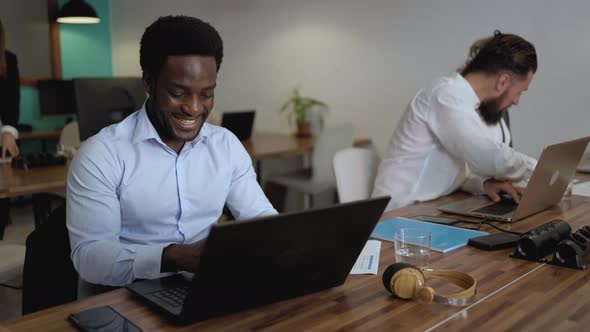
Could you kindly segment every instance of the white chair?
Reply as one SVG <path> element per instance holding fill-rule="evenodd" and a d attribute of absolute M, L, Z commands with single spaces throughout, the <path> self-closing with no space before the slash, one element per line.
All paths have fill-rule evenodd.
<path fill-rule="evenodd" d="M 333 164 L 339 198 L 341 202 L 347 202 L 369 198 L 372 192 L 375 178 L 380 159 L 374 148 L 347 148 L 336 153 L 333 160 Z"/>
<path fill-rule="evenodd" d="M 298 192 L 304 194 L 304 208 L 309 208 L 314 206 L 314 195 L 331 190 L 335 192 L 336 184 L 332 166 L 332 161 L 336 152 L 344 148 L 352 146 L 354 132 L 352 124 L 335 125 L 326 126 L 316 138 L 311 157 L 311 168 L 288 174 L 273 177 L 267 181 L 272 184 L 277 184 Z"/>
<path fill-rule="evenodd" d="M 72 148 L 77 149 L 80 147 L 81 141 L 80 143 L 79 127 L 77 122 L 73 121 L 65 125 L 61 132 L 59 140 L 59 144 L 65 149 Z"/>
<path fill-rule="evenodd" d="M 59 139 L 59 145 L 62 149 L 61 153 L 71 160 L 81 145 L 78 122 L 73 121 L 66 124 L 61 131 Z M 47 218 L 51 210 L 51 201 L 55 198 L 61 200 L 65 200 L 65 192 L 54 192 L 46 194 L 43 193 L 33 194 L 33 204 L 37 206 L 36 209 L 35 222 L 36 226 L 44 222 Z"/>
<path fill-rule="evenodd" d="M 0 241 L 0 284 L 6 285 L 10 283 L 10 286 L 18 287 L 22 287 L 22 277 L 25 255 L 25 246 L 21 245 L 7 243 L 3 241 Z"/>

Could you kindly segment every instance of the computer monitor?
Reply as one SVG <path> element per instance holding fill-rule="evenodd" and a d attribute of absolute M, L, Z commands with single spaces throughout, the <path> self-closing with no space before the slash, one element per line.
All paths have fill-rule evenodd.
<path fill-rule="evenodd" d="M 222 119 L 221 126 L 226 128 L 236 135 L 238 139 L 243 140 L 248 139 L 251 137 L 255 115 L 255 110 L 249 110 L 245 111 L 238 111 L 224 112 L 222 115 Z"/>
<path fill-rule="evenodd" d="M 145 101 L 147 95 L 141 78 L 127 77 L 118 77 L 116 78 L 79 78 L 73 80 L 78 116 L 78 121 L 80 133 L 80 139 L 84 140 L 98 133 L 102 128 L 121 121 L 126 117 L 140 108 Z"/>
<path fill-rule="evenodd" d="M 76 114 L 76 104 L 73 84 L 72 80 L 39 80 L 37 85 L 39 93 L 40 110 L 41 116 L 45 117 L 62 116 L 70 116 Z"/>

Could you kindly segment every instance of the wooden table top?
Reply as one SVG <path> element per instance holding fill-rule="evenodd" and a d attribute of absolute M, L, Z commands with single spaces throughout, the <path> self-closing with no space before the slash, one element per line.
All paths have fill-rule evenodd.
<path fill-rule="evenodd" d="M 9 163 L 4 163 L 0 165 L 0 198 L 4 198 L 44 192 L 65 191 L 67 174 L 67 165 L 37 168 L 32 168 L 27 170 L 12 168 Z"/>
<path fill-rule="evenodd" d="M 299 137 L 292 134 L 288 134 L 261 132 L 254 132 L 250 139 L 243 140 L 242 143 L 247 151 L 250 155 L 253 161 L 274 159 L 301 155 L 307 153 L 313 148 L 314 140 L 312 137 Z"/>
<path fill-rule="evenodd" d="M 342 286 L 308 295 L 208 320 L 191 325 L 179 326 L 171 324 L 135 298 L 124 288 L 87 299 L 53 308 L 0 324 L 12 331 L 36 331 L 41 328 L 47 331 L 74 330 L 65 319 L 70 313 L 102 305 L 109 305 L 145 330 L 185 331 L 192 330 L 221 331 L 252 330 L 276 331 L 373 330 L 437 330 L 467 331 L 483 327 L 487 330 L 509 329 L 514 330 L 567 329 L 584 330 L 589 319 L 590 288 L 588 271 L 578 271 L 510 258 L 511 249 L 489 252 L 482 251 L 469 247 L 464 247 L 445 254 L 433 252 L 430 264 L 432 268 L 456 269 L 470 273 L 478 280 L 477 294 L 472 304 L 466 307 L 455 307 L 406 301 L 391 298 L 381 284 L 381 275 L 387 266 L 394 261 L 393 243 L 383 241 L 382 245 L 378 275 L 351 275 Z M 575 230 L 584 225 L 590 209 L 590 199 L 576 196 L 565 199 L 557 206 L 513 224 L 501 224 L 504 229 L 524 232 L 550 220 L 558 218 L 567 220 Z M 419 214 L 439 215 L 435 207 L 467 196 L 460 193 L 434 201 L 419 204 L 385 214 L 382 219 Z M 491 227 L 484 225 L 481 230 L 495 232 Z"/>
<path fill-rule="evenodd" d="M 56 139 L 60 138 L 61 130 L 44 130 L 42 131 L 33 131 L 29 132 L 23 131 L 19 132 L 19 140 L 23 140 L 44 139 Z"/>
<path fill-rule="evenodd" d="M 26 194 L 30 194 L 43 192 L 64 191 L 66 186 L 67 170 L 67 166 L 55 166 L 40 168 L 33 168 L 28 170 L 16 169 L 11 168 L 9 163 L 0 164 L 0 198 L 12 197 Z M 244 146 L 250 155 L 253 161 L 259 161 L 294 156 L 302 155 L 310 152 L 313 147 L 314 142 L 313 138 L 298 137 L 292 134 L 270 133 L 261 132 L 253 134 L 252 138 L 242 142 Z M 371 144 L 371 139 L 355 139 L 355 146 L 362 146 Z"/>

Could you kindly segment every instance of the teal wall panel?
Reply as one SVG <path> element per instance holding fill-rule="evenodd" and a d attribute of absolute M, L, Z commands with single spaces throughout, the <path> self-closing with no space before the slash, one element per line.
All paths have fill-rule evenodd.
<path fill-rule="evenodd" d="M 87 0 L 95 9 L 101 19 L 101 23 L 88 25 L 60 24 L 60 37 L 62 68 L 62 75 L 64 79 L 70 79 L 76 77 L 112 77 L 112 55 L 110 31 L 110 17 L 109 0 Z M 35 130 L 59 129 L 64 125 L 65 117 L 47 118 L 41 117 L 37 89 L 30 87 L 21 87 L 20 122 L 32 125 Z M 59 0 L 60 9 L 67 0 Z"/>
<path fill-rule="evenodd" d="M 110 29 L 110 17 L 109 4 L 108 0 L 86 0 L 86 2 L 93 6 L 101 20 L 99 24 L 60 24 L 60 31 L 61 54 L 62 64 L 62 72 L 64 80 L 76 77 L 108 77 L 112 76 L 112 59 Z M 59 0 L 60 6 L 67 2 L 67 0 Z"/>

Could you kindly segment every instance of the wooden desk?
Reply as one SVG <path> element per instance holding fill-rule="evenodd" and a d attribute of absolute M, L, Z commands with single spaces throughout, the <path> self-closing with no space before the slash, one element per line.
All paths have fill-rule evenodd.
<path fill-rule="evenodd" d="M 91 298 L 53 308 L 0 324 L 12 331 L 36 331 L 40 329 L 51 331 L 74 330 L 64 319 L 72 312 L 102 305 L 110 305 L 145 330 L 185 331 L 194 330 L 219 331 L 253 330 L 290 331 L 357 330 L 361 331 L 382 330 L 427 330 L 433 328 L 444 330 L 471 330 L 482 327 L 492 330 L 505 328 L 514 330 L 554 328 L 584 330 L 586 322 L 590 320 L 590 312 L 588 308 L 590 289 L 588 272 L 557 268 L 527 261 L 509 258 L 510 249 L 493 252 L 480 251 L 470 247 L 463 247 L 447 254 L 433 253 L 431 263 L 432 268 L 457 269 L 471 273 L 478 279 L 477 295 L 473 304 L 465 308 L 404 301 L 391 298 L 381 284 L 381 274 L 394 259 L 392 243 L 383 241 L 378 275 L 350 276 L 343 286 L 185 326 L 176 326 L 167 322 L 157 313 L 133 297 L 123 288 Z M 586 223 L 585 217 L 590 211 L 590 198 L 573 197 L 548 210 L 522 221 L 501 227 L 523 232 L 555 218 L 563 218 L 570 222 L 574 230 Z M 437 214 L 435 206 L 465 197 L 465 193 L 387 213 L 382 219 L 419 214 Z M 482 230 L 494 232 L 489 226 L 483 225 Z M 533 323 L 533 317 L 541 321 Z"/>
<path fill-rule="evenodd" d="M 266 160 L 289 157 L 302 155 L 308 153 L 313 149 L 314 141 L 314 137 L 299 137 L 292 134 L 273 133 L 265 132 L 259 132 L 253 134 L 250 139 L 242 141 L 243 145 L 250 155 L 253 161 Z M 353 143 L 354 146 L 359 147 L 367 146 L 372 143 L 371 139 L 363 138 L 356 138 Z"/>
<path fill-rule="evenodd" d="M 59 139 L 61 134 L 61 130 L 46 130 L 43 131 L 19 132 L 19 141 L 32 140 L 41 140 L 42 147 L 42 151 L 45 152 L 47 151 L 47 139 Z"/>
<path fill-rule="evenodd" d="M 49 139 L 59 139 L 61 132 L 61 130 L 45 130 L 43 131 L 19 132 L 19 140 Z"/>
<path fill-rule="evenodd" d="M 311 137 L 307 138 L 298 137 L 291 134 L 272 133 L 262 132 L 257 132 L 252 135 L 250 139 L 243 140 L 242 143 L 254 162 L 273 159 L 289 157 L 301 155 L 308 153 L 313 147 L 314 140 Z"/>
<path fill-rule="evenodd" d="M 491 330 L 570 331 L 583 331 L 587 329 L 590 323 L 590 274 L 589 270 L 580 271 L 546 264 L 534 263 L 527 263 L 534 267 L 530 272 L 516 278 L 492 296 L 483 299 L 475 305 L 466 308 L 438 326 L 440 330 L 459 331 L 472 331 L 476 329 L 484 331 Z M 560 203 L 561 214 L 555 218 L 567 220 L 573 231 L 590 224 L 587 217 L 590 212 L 590 199 L 577 196 L 573 196 Z M 590 256 L 585 256 L 581 262 L 585 265 L 590 265 Z M 530 229 L 534 224 L 528 218 L 524 222 Z M 549 218 L 552 212 L 542 212 Z"/>
<path fill-rule="evenodd" d="M 55 166 L 39 168 L 34 168 L 27 170 L 12 168 L 9 163 L 0 164 L 0 198 L 4 198 L 37 193 L 59 191 L 65 191 L 67 174 L 67 166 Z"/>
<path fill-rule="evenodd" d="M 67 174 L 67 166 L 56 166 L 40 168 L 33 168 L 29 170 L 14 169 L 10 167 L 10 164 L 0 164 L 0 198 L 12 197 L 16 196 L 46 192 L 61 191 L 65 191 Z M 314 142 L 313 138 L 303 138 L 297 137 L 291 134 L 269 133 L 254 133 L 251 139 L 242 142 L 252 159 L 256 164 L 256 171 L 260 174 L 260 162 L 264 160 L 302 155 L 310 152 L 313 147 Z M 354 145 L 359 146 L 369 145 L 371 143 L 370 139 L 357 139 Z"/>

